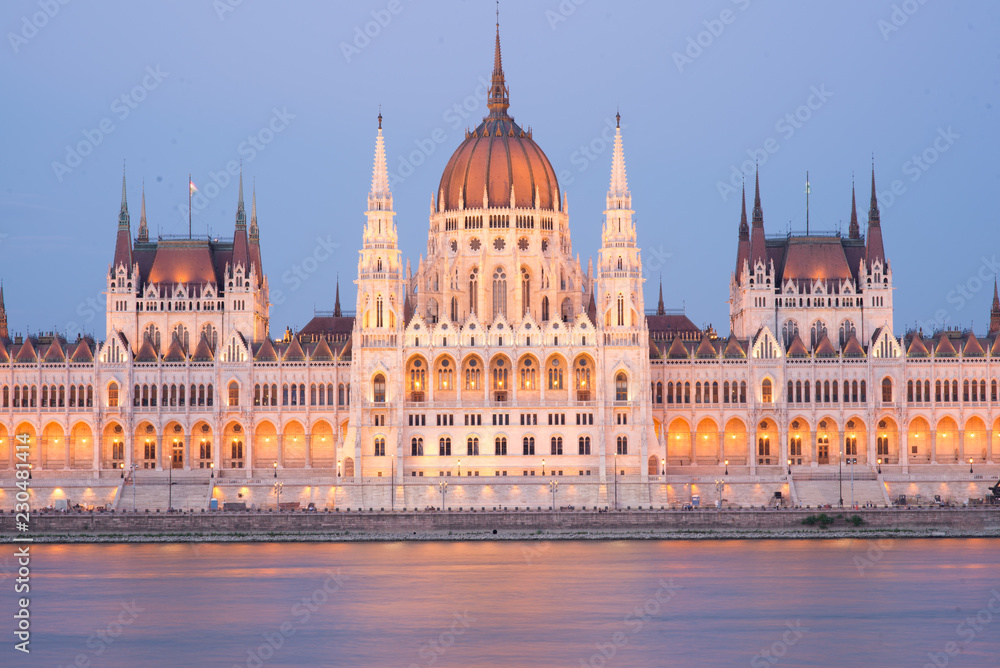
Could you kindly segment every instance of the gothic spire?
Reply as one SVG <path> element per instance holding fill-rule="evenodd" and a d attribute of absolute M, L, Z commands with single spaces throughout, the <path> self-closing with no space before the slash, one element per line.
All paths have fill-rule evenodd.
<path fill-rule="evenodd" d="M 630 196 L 628 186 L 626 169 L 620 123 L 620 113 L 616 115 L 618 121 L 615 134 L 610 184 L 608 196 L 609 200 L 619 200 L 619 205 L 612 207 L 610 203 L 608 208 L 630 208 L 627 200 Z"/>
<path fill-rule="evenodd" d="M 342 317 L 341 305 L 340 301 L 339 288 L 339 276 L 338 274 L 336 285 L 336 292 L 334 310 L 334 317 Z"/>
<path fill-rule="evenodd" d="M 657 315 L 665 315 L 665 309 L 663 300 L 662 283 L 662 277 L 661 275 L 659 285 L 659 294 L 657 310 Z"/>
<path fill-rule="evenodd" d="M 125 172 L 123 167 L 122 198 L 120 212 L 118 218 L 117 234 L 115 250 L 111 271 L 113 277 L 119 266 L 124 266 L 127 274 L 131 276 L 132 266 L 132 240 L 130 230 L 130 220 L 127 205 Z"/>
<path fill-rule="evenodd" d="M 746 205 L 745 181 L 742 188 L 742 204 L 741 219 L 739 229 L 739 238 L 742 240 L 749 240 L 749 229 Z"/>
<path fill-rule="evenodd" d="M 241 167 L 239 183 L 238 206 L 236 216 L 236 225 L 237 229 L 246 228 L 246 218 L 243 191 L 243 178 L 242 169 Z"/>
<path fill-rule="evenodd" d="M 1000 297 L 998 297 L 997 282 L 995 277 L 994 286 L 994 294 L 991 311 L 989 335 L 996 335 L 1000 334 Z M 2 286 L 0 286 L 0 309 L 3 305 L 2 292 Z M 4 335 L 0 334 L 0 338 Z"/>
<path fill-rule="evenodd" d="M 146 215 L 144 185 L 143 183 L 142 194 L 141 207 L 140 222 L 138 234 L 138 242 L 148 242 L 148 229 Z"/>
<path fill-rule="evenodd" d="M 2 282 L 0 282 L 0 341 L 9 338 L 8 333 L 8 329 L 7 314 L 5 305 L 3 287 Z"/>
<path fill-rule="evenodd" d="M 382 208 L 391 208 L 391 194 L 389 184 L 389 180 L 382 127 L 382 116 L 380 111 L 378 118 L 378 128 L 375 149 L 371 190 L 369 197 L 369 208 L 374 209 L 372 202 L 379 200 L 389 200 L 389 207 Z"/>
<path fill-rule="evenodd" d="M 126 187 L 126 176 L 123 168 L 122 196 L 120 212 L 118 220 L 119 227 L 129 227 L 130 220 L 127 206 Z"/>
<path fill-rule="evenodd" d="M 499 27 L 499 9 L 497 15 L 494 66 L 492 76 L 491 90 L 488 102 L 488 106 L 492 116 L 506 116 L 509 105 L 509 91 L 505 83 L 505 79 L 502 64 Z"/>
<path fill-rule="evenodd" d="M 748 224 L 746 204 L 745 181 L 742 190 L 742 204 L 737 256 L 735 273 L 736 281 L 740 282 L 743 269 L 745 263 L 749 261 L 750 253 L 750 229 Z"/>
<path fill-rule="evenodd" d="M 255 184 L 254 184 L 252 195 L 252 203 L 250 229 L 250 237 L 251 241 L 257 240 L 259 233 L 257 222 Z"/>
<path fill-rule="evenodd" d="M 868 226 L 866 238 L 866 259 L 870 268 L 876 261 L 881 262 L 884 268 L 886 263 L 884 254 L 884 250 L 880 222 L 880 217 L 877 202 L 875 180 L 874 163 L 872 169 L 871 194 L 871 201 L 869 213 Z"/>
<path fill-rule="evenodd" d="M 749 264 L 752 272 L 759 261 L 767 268 L 767 257 L 762 208 L 760 196 L 759 177 L 759 168 L 755 175 L 755 195 L 749 253 Z"/>
<path fill-rule="evenodd" d="M 753 225 L 763 227 L 763 215 L 760 196 L 759 177 L 759 168 L 757 168 L 755 174 L 755 195 L 753 211 Z"/>
<path fill-rule="evenodd" d="M 855 187 L 852 178 L 852 199 L 851 214 L 849 232 L 849 239 L 860 239 L 860 233 L 856 205 Z"/>

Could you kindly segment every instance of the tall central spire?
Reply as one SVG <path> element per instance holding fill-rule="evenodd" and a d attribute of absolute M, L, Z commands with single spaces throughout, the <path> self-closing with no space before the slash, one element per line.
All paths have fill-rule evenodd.
<path fill-rule="evenodd" d="M 138 234 L 138 242 L 148 242 L 148 229 L 146 215 L 144 185 L 143 183 L 141 205 L 140 222 Z"/>
<path fill-rule="evenodd" d="M 627 177 L 622 139 L 620 128 L 620 113 L 616 114 L 617 124 L 613 149 L 613 158 L 610 184 L 608 196 L 609 200 L 620 200 L 629 196 Z M 616 207 L 612 207 L 609 202 L 609 208 L 629 208 L 629 203 L 620 204 Z"/>
<path fill-rule="evenodd" d="M 378 120 L 378 126 L 374 159 L 371 191 L 369 197 L 369 209 L 391 209 L 391 196 L 382 125 L 382 115 L 379 111 Z M 388 206 L 380 207 L 372 205 L 379 201 L 388 202 Z"/>
<path fill-rule="evenodd" d="M 855 188 L 852 178 L 852 197 L 851 214 L 849 232 L 849 239 L 860 239 L 860 232 L 857 214 Z"/>
<path fill-rule="evenodd" d="M 509 105 L 509 92 L 505 82 L 502 66 L 499 26 L 499 7 L 498 5 L 497 16 L 495 47 L 495 56 L 490 95 L 488 101 L 488 106 L 492 116 L 506 116 Z"/>

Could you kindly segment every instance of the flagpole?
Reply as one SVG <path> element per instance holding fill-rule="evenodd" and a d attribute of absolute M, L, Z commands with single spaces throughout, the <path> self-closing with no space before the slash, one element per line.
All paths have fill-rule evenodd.
<path fill-rule="evenodd" d="M 806 234 L 808 237 L 809 231 L 809 198 L 810 192 L 809 177 L 809 173 L 807 170 L 806 179 Z"/>
<path fill-rule="evenodd" d="M 189 241 L 192 237 L 191 211 L 191 203 L 192 199 L 191 186 L 192 184 L 191 175 L 189 172 Z"/>

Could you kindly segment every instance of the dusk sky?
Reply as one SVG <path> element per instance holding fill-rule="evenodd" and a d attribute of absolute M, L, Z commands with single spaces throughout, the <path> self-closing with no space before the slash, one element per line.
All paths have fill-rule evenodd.
<path fill-rule="evenodd" d="M 232 238 L 238 185 L 225 166 L 242 158 L 247 205 L 256 182 L 263 262 L 271 283 L 271 335 L 304 326 L 315 310 L 332 310 L 338 272 L 344 309 L 354 310 L 356 268 L 371 173 L 378 110 L 381 105 L 401 248 L 414 267 L 426 248 L 429 205 L 449 156 L 486 112 L 485 86 L 492 68 L 496 3 L 486 0 L 311 2 L 279 3 L 260 0 L 193 2 L 7 0 L 0 7 L 0 75 L 5 87 L 5 148 L 0 155 L 0 266 L 12 334 L 53 330 L 105 336 L 103 289 L 114 246 L 124 160 L 133 233 L 137 233 L 143 182 L 151 236 L 187 233 L 187 174 L 201 190 L 193 215 L 194 234 Z M 894 272 L 896 335 L 915 325 L 986 328 L 998 260 L 1000 52 L 1000 4 L 985 1 L 863 0 L 819 3 L 718 0 L 694 3 L 593 0 L 504 0 L 499 8 L 504 62 L 514 119 L 531 128 L 568 194 L 574 247 L 584 266 L 598 251 L 616 108 L 621 110 L 627 165 L 646 277 L 646 306 L 654 308 L 660 274 L 667 308 L 684 308 L 694 323 L 728 333 L 728 287 L 736 256 L 741 169 L 746 169 L 752 199 L 754 158 L 759 157 L 765 228 L 770 235 L 805 229 L 805 171 L 811 180 L 810 228 L 847 231 L 854 174 L 862 231 L 867 217 L 873 153 L 886 249 Z"/>

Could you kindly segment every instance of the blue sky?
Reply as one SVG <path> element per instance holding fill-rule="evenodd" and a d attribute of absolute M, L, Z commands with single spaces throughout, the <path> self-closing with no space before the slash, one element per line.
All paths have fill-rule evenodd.
<path fill-rule="evenodd" d="M 495 3 L 484 0 L 310 2 L 280 3 L 261 0 L 198 2 L 8 0 L 0 6 L 0 75 L 4 84 L 5 149 L 0 154 L 0 268 L 12 332 L 55 330 L 104 335 L 103 274 L 112 258 L 124 159 L 134 233 L 138 226 L 140 189 L 144 180 L 151 235 L 186 233 L 187 173 L 207 196 L 194 216 L 194 233 L 231 237 L 238 189 L 225 173 L 227 164 L 243 158 L 247 192 L 256 180 L 264 264 L 272 286 L 272 333 L 303 327 L 315 309 L 331 309 L 338 272 L 345 309 L 353 307 L 356 266 L 370 177 L 377 112 L 381 103 L 403 254 L 415 264 L 426 248 L 429 202 L 451 153 L 486 111 L 481 82 L 492 69 Z M 694 322 L 728 332 L 728 284 L 735 260 L 740 203 L 732 183 L 759 157 L 766 232 L 803 229 L 805 224 L 805 171 L 811 172 L 811 228 L 847 231 L 852 172 L 858 183 L 862 225 L 866 217 L 872 153 L 875 157 L 886 251 L 894 268 L 896 334 L 915 324 L 986 327 L 1000 247 L 997 216 L 1000 175 L 997 112 L 1000 96 L 1000 4 L 989 2 L 851 0 L 821 3 L 716 0 L 696 3 L 593 0 L 505 0 L 501 7 L 501 33 L 512 114 L 546 151 L 569 197 L 574 249 L 585 262 L 597 253 L 611 158 L 608 126 L 620 105 L 629 178 L 647 273 L 646 306 L 653 306 L 661 273 L 667 307 L 683 307 Z"/>

